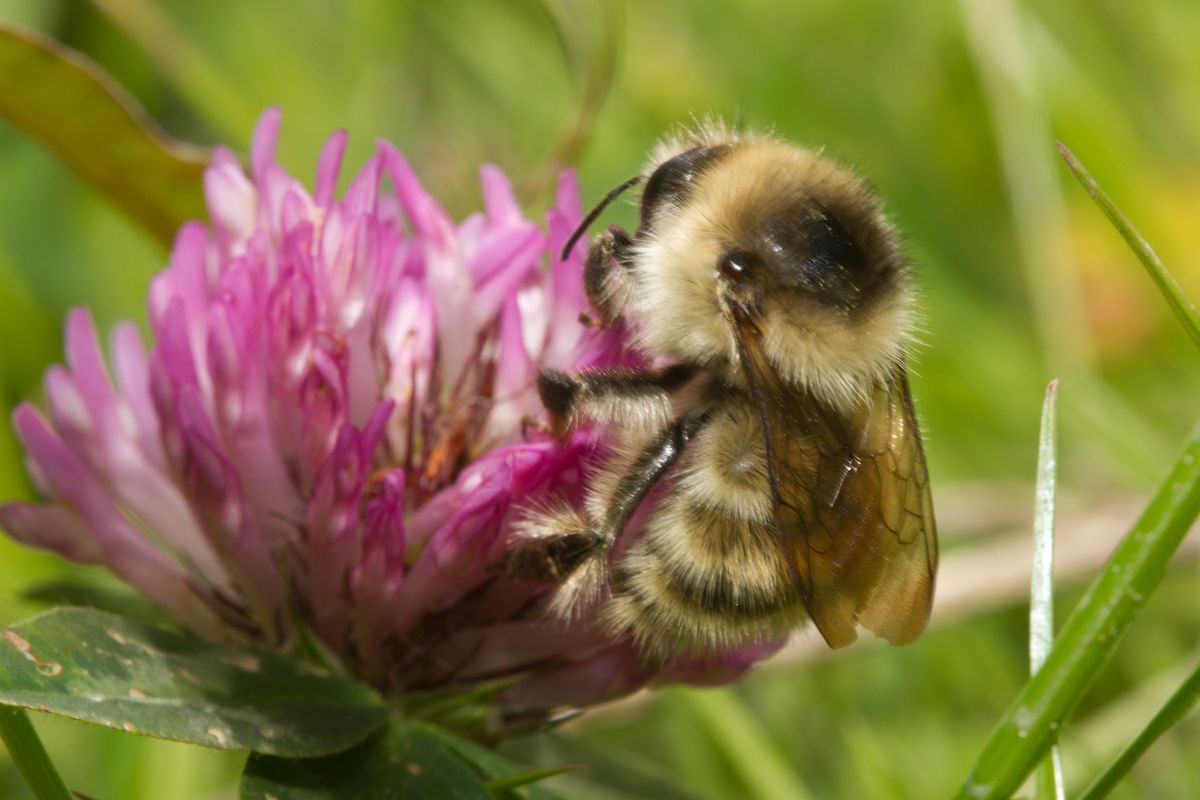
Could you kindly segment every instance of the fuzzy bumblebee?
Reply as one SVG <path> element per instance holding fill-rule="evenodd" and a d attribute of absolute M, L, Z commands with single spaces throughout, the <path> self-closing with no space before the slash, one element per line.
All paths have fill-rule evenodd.
<path fill-rule="evenodd" d="M 936 533 L 925 460 L 903 360 L 914 328 L 914 291 L 895 231 L 865 182 L 833 160 L 768 135 L 730 132 L 718 125 L 660 143 L 644 173 L 614 189 L 583 223 L 566 251 L 618 193 L 643 182 L 638 230 L 632 235 L 612 226 L 589 246 L 584 278 L 596 325 L 627 319 L 655 369 L 541 373 L 538 388 L 554 429 L 562 433 L 586 420 L 607 426 L 618 453 L 591 479 L 585 506 L 542 509 L 525 518 L 509 566 L 516 576 L 560 583 L 551 607 L 563 616 L 596 608 L 612 632 L 631 632 L 647 654 L 710 650 L 774 638 L 811 620 L 832 648 L 853 643 L 860 626 L 898 645 L 914 641 L 925 628 L 932 602 L 937 561 Z M 640 536 L 615 557 L 612 550 L 647 493 L 666 478 L 667 490 L 651 510 Z"/>

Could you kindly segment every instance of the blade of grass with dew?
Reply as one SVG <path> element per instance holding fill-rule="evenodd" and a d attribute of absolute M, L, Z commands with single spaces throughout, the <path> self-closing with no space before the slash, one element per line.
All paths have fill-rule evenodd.
<path fill-rule="evenodd" d="M 1035 675 L 1044 663 L 1054 638 L 1053 570 L 1055 526 L 1058 380 L 1053 380 L 1048 384 L 1042 410 L 1036 483 L 1031 580 L 1029 655 L 1031 675 Z M 1035 778 L 1035 797 L 1039 800 L 1064 800 L 1065 794 L 1059 749 L 1055 742 L 1048 756 L 1038 766 Z"/>
<path fill-rule="evenodd" d="M 1107 796 L 1153 743 L 1164 733 L 1188 714 L 1200 699 L 1200 664 L 1196 664 L 1184 681 L 1146 726 L 1118 756 L 1111 765 L 1092 782 L 1079 796 L 1078 800 L 1099 800 Z"/>
<path fill-rule="evenodd" d="M 1161 581 L 1169 561 L 1200 512 L 1200 427 L 1194 430 L 1168 476 L 1063 625 L 1042 668 L 1022 688 L 991 735 L 957 798 L 1005 798 L 1011 796 L 1050 748 L 1057 726 L 1072 712 L 1109 659 L 1148 598 Z"/>
<path fill-rule="evenodd" d="M 1113 202 L 1073 153 L 1061 141 L 1057 147 L 1069 170 L 1107 217 L 1124 239 L 1144 266 L 1196 345 L 1200 348 L 1200 315 L 1150 245 L 1141 235 L 1123 213 Z"/>

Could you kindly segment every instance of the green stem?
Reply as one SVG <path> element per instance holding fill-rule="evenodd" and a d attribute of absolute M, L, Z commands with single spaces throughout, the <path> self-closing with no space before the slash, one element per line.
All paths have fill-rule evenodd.
<path fill-rule="evenodd" d="M 1097 800 L 1106 797 L 1144 753 L 1158 738 L 1188 713 L 1200 698 L 1200 664 L 1198 664 L 1181 685 L 1132 742 L 1125 748 L 1111 765 L 1084 790 L 1077 800 Z"/>
<path fill-rule="evenodd" d="M 1057 143 L 1058 149 L 1071 172 L 1108 218 L 1141 261 L 1196 345 L 1200 348 L 1200 315 L 1150 245 L 1108 196 L 1070 150 L 1061 143 Z"/>
<path fill-rule="evenodd" d="M 1022 688 L 988 741 L 967 780 L 959 792 L 958 798 L 1010 798 L 1039 760 L 1046 755 L 1055 739 L 1057 728 L 1075 708 L 1111 656 L 1145 602 L 1160 583 L 1168 563 L 1200 511 L 1200 427 L 1193 434 L 1164 483 L 1065 622 L 1042 668 Z"/>
<path fill-rule="evenodd" d="M 22 708 L 0 706 L 0 736 L 10 755 L 38 800 L 74 800 L 72 796 L 50 760 L 27 714 Z"/>

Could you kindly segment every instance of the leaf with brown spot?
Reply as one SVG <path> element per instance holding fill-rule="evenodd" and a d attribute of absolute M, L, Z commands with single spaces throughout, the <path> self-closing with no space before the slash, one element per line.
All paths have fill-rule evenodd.
<path fill-rule="evenodd" d="M 248 750 L 294 757 L 309 757 L 338 752 L 357 743 L 385 722 L 391 712 L 373 690 L 346 678 L 318 672 L 309 665 L 276 653 L 214 644 L 95 609 L 59 608 L 6 628 L 0 638 L 0 704 L 30 708 L 139 734 L 223 749 Z"/>

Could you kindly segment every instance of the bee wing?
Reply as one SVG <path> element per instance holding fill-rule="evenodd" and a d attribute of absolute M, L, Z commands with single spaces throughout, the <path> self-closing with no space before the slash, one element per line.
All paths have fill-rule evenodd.
<path fill-rule="evenodd" d="M 766 443 L 768 473 L 783 550 L 794 567 L 809 617 L 832 648 L 843 647 L 855 641 L 859 624 L 894 644 L 907 644 L 917 639 L 926 626 L 932 601 L 937 561 L 936 531 L 925 460 L 904 366 L 898 365 L 887 381 L 876 386 L 872 396 L 848 414 L 838 413 L 807 393 L 783 384 L 762 355 L 751 323 L 735 312 L 734 332 L 753 398 L 758 408 Z"/>
<path fill-rule="evenodd" d="M 904 368 L 900 365 L 885 384 L 875 387 L 874 396 L 846 419 L 811 401 L 808 408 L 797 409 L 778 396 L 767 403 L 769 449 L 776 514 L 785 550 L 794 564 L 808 612 L 830 647 L 842 647 L 854 641 L 858 624 L 897 645 L 913 642 L 924 630 L 931 608 L 937 559 L 935 524 L 924 456 Z"/>

